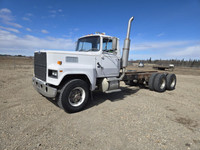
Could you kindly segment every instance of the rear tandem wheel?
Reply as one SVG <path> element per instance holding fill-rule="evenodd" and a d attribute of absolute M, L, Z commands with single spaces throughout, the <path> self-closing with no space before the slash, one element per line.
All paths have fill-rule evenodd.
<path fill-rule="evenodd" d="M 159 73 L 154 73 L 150 76 L 148 84 L 149 85 L 149 89 L 153 91 L 154 91 L 154 83 L 155 79 L 158 74 Z"/>
<path fill-rule="evenodd" d="M 153 85 L 154 83 L 154 90 L 158 92 L 164 92 L 166 89 L 166 75 L 164 74 L 158 74 L 155 78 Z"/>
<path fill-rule="evenodd" d="M 166 78 L 167 82 L 166 86 L 167 90 L 174 90 L 176 85 L 176 75 L 174 74 L 168 74 Z"/>

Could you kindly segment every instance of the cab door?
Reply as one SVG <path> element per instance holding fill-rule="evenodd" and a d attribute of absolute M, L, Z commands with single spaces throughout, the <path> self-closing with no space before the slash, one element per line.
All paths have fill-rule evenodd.
<path fill-rule="evenodd" d="M 96 62 L 97 73 L 99 77 L 108 77 L 119 76 L 120 67 L 120 63 L 119 59 L 117 55 L 117 51 L 112 49 L 112 40 L 111 38 L 103 37 L 102 44 L 102 52 L 101 57 L 96 58 Z"/>

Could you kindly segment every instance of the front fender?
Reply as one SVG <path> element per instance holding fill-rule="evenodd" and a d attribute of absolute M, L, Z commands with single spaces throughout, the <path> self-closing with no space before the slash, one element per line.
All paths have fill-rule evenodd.
<path fill-rule="evenodd" d="M 96 69 L 91 65 L 90 65 L 72 64 L 74 63 L 71 64 L 59 66 L 57 65 L 52 65 L 48 66 L 48 69 L 57 70 L 58 70 L 58 77 L 57 79 L 49 77 L 47 77 L 47 83 L 57 86 L 61 83 L 62 79 L 67 75 L 86 75 L 88 78 L 90 82 L 91 86 L 90 85 L 92 92 L 95 88 L 96 84 Z"/>

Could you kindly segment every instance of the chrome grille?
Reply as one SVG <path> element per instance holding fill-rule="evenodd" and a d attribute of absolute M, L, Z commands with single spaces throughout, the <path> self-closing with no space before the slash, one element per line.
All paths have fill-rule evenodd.
<path fill-rule="evenodd" d="M 47 62 L 46 57 L 46 52 L 35 52 L 34 55 L 34 71 L 35 77 L 42 80 L 42 81 L 46 81 L 46 66 Z"/>

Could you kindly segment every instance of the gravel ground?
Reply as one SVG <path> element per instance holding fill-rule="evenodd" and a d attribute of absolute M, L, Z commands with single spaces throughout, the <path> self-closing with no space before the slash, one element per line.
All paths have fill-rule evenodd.
<path fill-rule="evenodd" d="M 31 81 L 33 71 L 32 67 L 21 68 L 12 69 L 0 69 L 0 149 L 15 149 L 19 150 L 28 149 L 86 149 L 84 150 L 93 149 L 113 150 L 120 149 L 140 149 L 145 150 L 149 149 L 162 150 L 182 150 L 186 149 L 200 150 L 200 76 L 186 75 L 177 75 L 178 82 L 175 90 L 162 93 L 158 93 L 136 87 L 129 87 L 121 83 L 122 87 L 122 91 L 117 93 L 105 94 L 94 92 L 94 100 L 89 103 L 86 109 L 78 113 L 72 114 L 68 114 L 56 106 L 53 101 L 48 100 L 40 95 L 33 89 Z"/>

